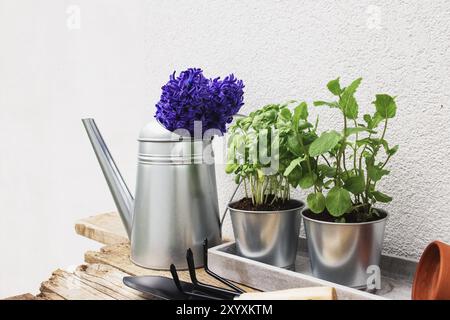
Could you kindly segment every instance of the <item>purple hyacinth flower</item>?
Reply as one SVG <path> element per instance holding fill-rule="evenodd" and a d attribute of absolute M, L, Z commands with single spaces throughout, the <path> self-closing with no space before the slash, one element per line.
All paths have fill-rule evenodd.
<path fill-rule="evenodd" d="M 162 92 L 160 100 L 156 105 L 156 112 L 155 116 L 158 121 L 169 130 L 173 131 L 177 129 L 187 129 L 193 136 L 194 132 L 194 121 L 202 121 L 202 133 L 210 129 L 214 129 L 218 130 L 222 133 L 226 133 L 226 125 L 232 121 L 234 115 L 239 112 L 244 103 L 243 97 L 244 91 L 243 92 L 244 85 L 242 80 L 239 80 L 232 74 L 226 77 L 222 81 L 220 78 L 208 79 L 203 75 L 203 70 L 196 68 L 191 68 L 181 72 L 177 77 L 175 71 L 170 77 L 169 81 L 162 88 Z"/>

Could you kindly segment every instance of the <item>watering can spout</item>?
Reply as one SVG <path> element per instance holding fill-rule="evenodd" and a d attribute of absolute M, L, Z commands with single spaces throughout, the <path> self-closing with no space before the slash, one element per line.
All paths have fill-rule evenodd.
<path fill-rule="evenodd" d="M 131 235 L 134 200 L 111 155 L 106 144 L 103 139 L 95 123 L 94 119 L 90 118 L 82 119 L 83 124 L 89 137 L 91 143 L 108 185 L 121 218 L 129 238 Z"/>

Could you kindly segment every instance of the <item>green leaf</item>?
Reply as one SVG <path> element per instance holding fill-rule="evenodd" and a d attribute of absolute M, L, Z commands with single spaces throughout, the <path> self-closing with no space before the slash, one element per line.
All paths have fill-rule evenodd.
<path fill-rule="evenodd" d="M 306 120 L 308 117 L 308 111 L 306 102 L 301 102 L 294 110 L 294 119 L 301 120 L 299 119 Z"/>
<path fill-rule="evenodd" d="M 378 94 L 377 96 L 376 94 L 376 99 L 373 103 L 376 107 L 377 112 L 382 118 L 383 119 L 391 118 L 395 117 L 397 107 L 394 98 L 386 94 Z"/>
<path fill-rule="evenodd" d="M 358 115 L 358 105 L 356 99 L 354 98 L 354 94 L 359 86 L 361 82 L 362 78 L 359 78 L 354 81 L 346 88 L 342 94 L 340 101 L 340 105 L 341 109 L 346 117 L 350 119 L 357 119 Z"/>
<path fill-rule="evenodd" d="M 317 213 L 321 213 L 325 210 L 326 204 L 326 200 L 323 194 L 319 192 L 317 193 L 312 193 L 308 195 L 307 199 L 307 203 L 308 207 L 312 212 Z"/>
<path fill-rule="evenodd" d="M 289 165 L 284 172 L 284 176 L 288 176 L 296 167 L 300 165 L 301 161 L 302 161 L 305 159 L 302 157 L 298 158 L 297 158 L 291 161 Z"/>
<path fill-rule="evenodd" d="M 299 185 L 301 189 L 308 189 L 314 186 L 314 183 L 316 179 L 316 175 L 313 173 L 312 175 L 308 173 L 304 175 L 303 175 L 299 181 Z"/>
<path fill-rule="evenodd" d="M 394 147 L 387 150 L 387 154 L 390 156 L 392 156 L 396 154 L 399 148 L 399 145 L 398 145 L 394 146 Z"/>
<path fill-rule="evenodd" d="M 376 134 L 377 132 L 373 130 L 367 128 L 361 127 L 349 127 L 351 128 L 347 128 L 345 132 L 346 137 L 350 136 L 351 135 L 363 132 L 367 132 L 369 133 Z"/>
<path fill-rule="evenodd" d="M 330 189 L 331 185 L 336 181 L 333 180 L 329 180 L 325 182 L 324 185 L 324 186 L 326 189 Z"/>
<path fill-rule="evenodd" d="M 364 120 L 367 124 L 368 128 L 373 128 L 372 125 L 372 118 L 370 114 L 364 114 L 363 118 Z"/>
<path fill-rule="evenodd" d="M 288 180 L 289 182 L 294 188 L 298 186 L 298 183 L 302 176 L 302 170 L 301 166 L 296 166 L 290 174 L 289 173 Z"/>
<path fill-rule="evenodd" d="M 393 198 L 381 192 L 377 191 L 372 191 L 371 193 L 376 200 L 383 203 L 387 203 L 392 201 L 393 199 Z"/>
<path fill-rule="evenodd" d="M 358 117 L 358 105 L 356 99 L 352 96 L 347 96 L 344 93 L 341 100 L 346 101 L 341 104 L 342 110 L 345 116 L 349 119 L 357 119 Z"/>
<path fill-rule="evenodd" d="M 390 171 L 383 169 L 378 166 L 373 165 L 369 163 L 367 163 L 367 172 L 370 179 L 375 182 L 379 181 L 384 176 L 389 174 L 390 172 Z"/>
<path fill-rule="evenodd" d="M 339 108 L 339 104 L 336 102 L 317 101 L 314 101 L 313 104 L 315 106 L 328 106 L 332 108 Z"/>
<path fill-rule="evenodd" d="M 283 108 L 282 110 L 281 108 L 280 115 L 281 117 L 286 120 L 290 120 L 292 116 L 291 111 L 287 108 Z"/>
<path fill-rule="evenodd" d="M 382 123 L 383 118 L 378 112 L 375 112 L 375 113 L 372 119 L 373 123 L 373 128 L 379 127 L 378 126 L 381 121 Z"/>
<path fill-rule="evenodd" d="M 336 168 L 334 168 L 324 164 L 319 164 L 318 167 L 319 172 L 320 172 L 325 176 L 329 178 L 331 178 L 335 176 L 336 174 Z"/>
<path fill-rule="evenodd" d="M 362 78 L 357 78 L 359 79 L 354 80 L 349 86 L 345 88 L 344 92 L 345 94 L 354 95 L 354 94 L 358 88 L 362 80 Z"/>
<path fill-rule="evenodd" d="M 336 96 L 338 96 L 342 93 L 342 89 L 341 89 L 339 81 L 341 79 L 339 78 L 336 79 L 331 81 L 327 84 L 327 87 L 332 94 Z"/>
<path fill-rule="evenodd" d="M 344 188 L 352 193 L 356 195 L 359 194 L 363 193 L 365 190 L 365 183 L 364 176 L 362 175 L 357 175 L 349 178 L 345 181 Z"/>
<path fill-rule="evenodd" d="M 327 131 L 329 132 L 325 132 L 311 144 L 309 149 L 309 153 L 312 158 L 330 151 L 334 148 L 335 148 L 341 139 L 341 135 L 338 132 L 334 131 Z"/>
<path fill-rule="evenodd" d="M 288 150 L 292 152 L 294 155 L 299 156 L 302 154 L 301 146 L 298 140 L 298 139 L 297 135 L 293 134 L 292 134 L 287 137 L 287 144 Z M 299 138 L 301 138 L 300 136 Z"/>
<path fill-rule="evenodd" d="M 300 120 L 299 123 L 298 130 L 302 131 L 303 130 L 309 128 L 313 128 L 313 125 L 310 123 L 304 120 Z"/>
<path fill-rule="evenodd" d="M 239 164 L 233 163 L 228 163 L 225 168 L 225 172 L 228 174 L 231 174 L 232 173 L 237 169 L 238 165 Z"/>
<path fill-rule="evenodd" d="M 339 217 L 346 213 L 352 206 L 351 197 L 349 191 L 342 188 L 336 186 L 329 191 L 326 198 L 326 207 L 331 215 L 335 217 Z"/>

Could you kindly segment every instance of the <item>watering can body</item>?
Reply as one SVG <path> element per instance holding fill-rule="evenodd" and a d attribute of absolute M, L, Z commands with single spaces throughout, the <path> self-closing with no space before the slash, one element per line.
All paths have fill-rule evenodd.
<path fill-rule="evenodd" d="M 167 270 L 172 263 L 180 269 L 187 269 L 186 250 L 192 247 L 197 268 L 203 264 L 202 245 L 206 237 L 211 246 L 219 244 L 221 240 L 214 162 L 211 139 L 203 140 L 180 136 L 165 129 L 155 120 L 142 129 L 138 140 L 139 144 L 135 200 L 129 191 L 93 119 L 83 119 L 83 122 L 131 242 L 131 259 L 135 264 L 147 268 L 162 270 Z"/>

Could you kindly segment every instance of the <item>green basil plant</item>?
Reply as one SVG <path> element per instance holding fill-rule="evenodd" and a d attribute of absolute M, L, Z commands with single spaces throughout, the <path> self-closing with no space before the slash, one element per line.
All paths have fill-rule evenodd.
<path fill-rule="evenodd" d="M 273 104 L 267 105 L 243 118 L 238 119 L 229 129 L 228 148 L 228 158 L 226 172 L 236 174 L 236 183 L 243 183 L 246 197 L 251 198 L 253 205 L 271 204 L 275 202 L 288 200 L 290 196 L 290 186 L 295 187 L 299 185 L 305 188 L 314 186 L 314 182 L 308 173 L 312 170 L 311 166 L 313 162 L 308 155 L 308 149 L 313 141 L 317 138 L 315 126 L 308 122 L 308 112 L 306 103 L 300 103 L 294 108 L 290 108 L 296 101 L 291 101 L 284 104 Z"/>
<path fill-rule="evenodd" d="M 387 169 L 388 162 L 398 149 L 398 145 L 391 147 L 386 138 L 389 120 L 396 116 L 396 108 L 395 97 L 385 94 L 377 94 L 373 103 L 375 110 L 372 114 L 364 114 L 360 120 L 358 103 L 354 96 L 361 82 L 361 77 L 343 89 L 338 78 L 327 83 L 328 89 L 335 98 L 331 101 L 315 101 L 314 106 L 326 106 L 339 112 L 343 120 L 343 127 L 341 131 L 330 130 L 317 134 L 318 118 L 313 125 L 308 120 L 308 107 L 304 101 L 291 110 L 294 101 L 284 104 L 271 104 L 251 113 L 247 117 L 241 118 L 229 129 L 227 173 L 235 173 L 237 183 L 243 183 L 246 196 L 251 198 L 254 205 L 272 203 L 276 201 L 289 199 L 290 186 L 312 191 L 307 196 L 308 207 L 314 214 L 329 213 L 338 222 L 345 222 L 346 214 L 355 213 L 358 221 L 368 221 L 380 213 L 374 208 L 376 202 L 386 203 L 392 201 L 391 197 L 379 190 L 378 185 L 379 181 L 390 173 Z"/>

